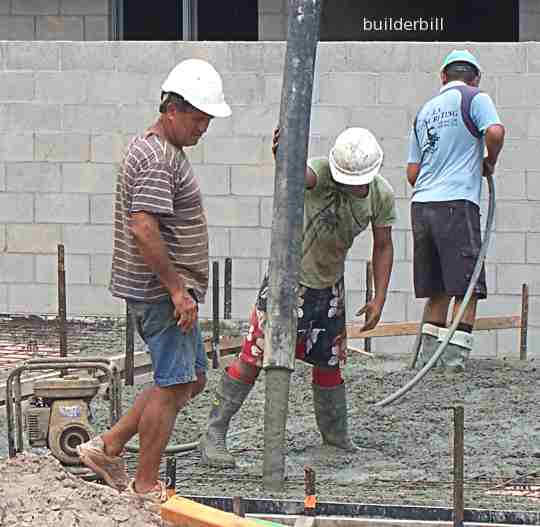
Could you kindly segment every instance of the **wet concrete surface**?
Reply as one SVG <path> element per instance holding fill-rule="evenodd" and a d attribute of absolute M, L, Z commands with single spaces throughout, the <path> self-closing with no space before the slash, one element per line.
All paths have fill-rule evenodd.
<path fill-rule="evenodd" d="M 463 405 L 465 410 L 465 506 L 476 508 L 530 510 L 540 509 L 540 500 L 491 493 L 503 483 L 518 478 L 523 484 L 538 485 L 540 473 L 540 411 L 538 403 L 540 373 L 534 364 L 491 360 L 472 360 L 466 373 L 450 375 L 441 371 L 433 371 L 412 391 L 394 405 L 381 408 L 374 404 L 406 383 L 414 374 L 405 367 L 411 359 L 408 355 L 399 357 L 379 355 L 372 359 L 353 354 L 344 370 L 348 391 L 350 433 L 360 450 L 353 454 L 322 445 L 313 414 L 310 367 L 300 363 L 292 376 L 286 439 L 286 480 L 283 492 L 273 493 L 263 489 L 262 470 L 264 455 L 264 373 L 260 378 L 245 404 L 231 423 L 228 444 L 237 461 L 236 469 L 218 469 L 201 466 L 196 450 L 177 458 L 177 492 L 193 495 L 213 495 L 253 497 L 304 498 L 304 466 L 311 466 L 317 474 L 317 492 L 320 500 L 373 503 L 420 504 L 432 506 L 452 506 L 453 459 L 452 455 L 453 405 Z M 197 439 L 199 431 L 204 428 L 209 409 L 210 394 L 209 390 L 190 403 L 178 418 L 172 441 L 177 444 Z M 210 370 L 209 386 L 215 385 L 221 372 Z"/>

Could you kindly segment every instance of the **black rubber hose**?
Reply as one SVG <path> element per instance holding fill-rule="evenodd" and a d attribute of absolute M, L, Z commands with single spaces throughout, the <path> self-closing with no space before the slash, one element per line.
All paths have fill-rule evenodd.
<path fill-rule="evenodd" d="M 401 388 L 386 398 L 376 403 L 376 406 L 385 406 L 399 399 L 416 385 L 433 367 L 444 352 L 463 316 L 474 290 L 482 269 L 482 266 L 486 257 L 493 227 L 495 210 L 495 184 L 492 176 L 486 176 L 489 192 L 489 205 L 483 242 L 466 292 L 463 301 L 455 318 L 449 328 L 446 336 L 441 343 L 432 357 L 417 374 L 417 375 Z M 415 342 L 415 353 L 413 365 L 416 363 L 416 359 L 421 343 L 421 332 L 425 317 L 425 308 L 422 321 L 420 324 Z"/>

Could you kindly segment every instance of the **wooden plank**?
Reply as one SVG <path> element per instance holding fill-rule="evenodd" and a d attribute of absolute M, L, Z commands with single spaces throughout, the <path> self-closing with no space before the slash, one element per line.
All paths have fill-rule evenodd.
<path fill-rule="evenodd" d="M 478 318 L 475 324 L 475 330 L 487 330 L 506 329 L 519 328 L 521 325 L 521 318 L 518 314 L 514 316 L 486 317 Z"/>
<path fill-rule="evenodd" d="M 377 327 L 372 330 L 366 331 L 361 331 L 361 324 L 347 324 L 347 338 L 354 338 L 381 337 L 405 336 L 416 335 L 418 330 L 419 322 L 404 322 L 400 323 L 380 323 Z M 477 318 L 474 329 L 478 331 L 504 329 L 520 328 L 521 324 L 521 318 L 518 314 L 514 316 L 485 317 Z"/>
<path fill-rule="evenodd" d="M 372 352 L 359 348 L 348 345 L 347 348 L 350 351 L 361 354 L 368 357 L 372 357 L 374 356 Z"/>
<path fill-rule="evenodd" d="M 243 339 L 243 337 L 229 336 L 221 336 L 219 342 L 220 356 L 224 356 L 234 354 L 240 351 Z M 209 356 L 212 351 L 212 342 L 211 338 L 207 338 L 204 342 L 206 352 Z"/>
<path fill-rule="evenodd" d="M 260 527 L 261 523 L 255 519 L 243 518 L 231 513 L 225 512 L 196 502 L 188 499 L 177 496 L 172 496 L 161 507 L 161 518 L 175 526 L 188 527 Z M 269 522 L 270 525 L 280 525 L 274 522 Z"/>

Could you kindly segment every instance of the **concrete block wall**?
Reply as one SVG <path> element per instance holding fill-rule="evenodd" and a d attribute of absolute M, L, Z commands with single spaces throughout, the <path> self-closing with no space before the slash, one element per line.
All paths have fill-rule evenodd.
<path fill-rule="evenodd" d="M 117 164 L 128 137 L 148 126 L 157 115 L 159 88 L 169 68 L 185 57 L 207 58 L 222 73 L 227 97 L 234 109 L 231 119 L 215 120 L 199 145 L 186 150 L 201 182 L 208 214 L 212 261 L 233 257 L 233 317 L 245 319 L 269 259 L 274 168 L 270 150 L 271 131 L 277 122 L 285 45 L 281 42 L 258 43 L 2 42 L 0 50 L 0 312 L 56 313 L 56 244 L 65 243 L 69 314 L 121 314 L 124 308 L 107 290 L 112 242 L 112 203 Z M 412 249 L 409 220 L 409 194 L 404 175 L 409 127 L 420 104 L 439 90 L 437 70 L 444 55 L 457 44 L 320 43 L 313 98 L 310 155 L 326 155 L 337 134 L 350 124 L 373 129 L 385 151 L 384 174 L 394 186 L 400 219 L 394 231 L 395 265 L 384 315 L 386 321 L 418 320 L 422 306 L 412 294 Z M 480 304 L 480 315 L 519 314 L 521 284 L 528 281 L 531 291 L 531 352 L 540 329 L 540 183 L 538 155 L 540 144 L 540 44 L 468 44 L 486 67 L 482 87 L 492 95 L 507 126 L 507 141 L 497 174 L 497 200 L 496 229 L 488 263 L 489 300 Z M 350 315 L 364 302 L 365 262 L 370 257 L 371 236 L 367 232 L 356 241 L 347 264 L 347 311 Z M 479 335 L 480 355 L 517 354 L 517 332 L 507 331 Z M 375 348 L 400 350 L 410 339 L 374 340 Z M 201 314 L 210 315 L 210 293 Z"/>
<path fill-rule="evenodd" d="M 0 40 L 41 40 L 100 41 L 109 39 L 109 0 L 0 0 Z"/>

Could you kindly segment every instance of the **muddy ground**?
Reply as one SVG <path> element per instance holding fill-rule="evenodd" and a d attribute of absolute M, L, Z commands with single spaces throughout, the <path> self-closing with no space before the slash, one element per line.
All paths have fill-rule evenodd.
<path fill-rule="evenodd" d="M 264 407 L 264 375 L 259 379 L 246 404 L 233 420 L 228 443 L 239 463 L 236 469 L 219 470 L 201 466 L 198 453 L 194 451 L 177 458 L 177 492 L 184 495 L 240 496 L 258 498 L 303 498 L 304 490 L 303 476 L 305 464 L 311 466 L 317 473 L 317 493 L 320 500 L 334 501 L 452 506 L 452 406 L 461 403 L 465 409 L 465 507 L 516 510 L 540 510 L 540 499 L 531 497 L 497 494 L 498 487 L 510 481 L 534 486 L 540 484 L 540 371 L 534 362 L 515 362 L 486 359 L 472 360 L 466 373 L 450 375 L 437 371 L 430 372 L 417 387 L 397 403 L 383 408 L 373 404 L 406 383 L 414 374 L 405 367 L 411 359 L 408 354 L 387 354 L 377 351 L 372 358 L 352 353 L 343 373 L 349 389 L 349 409 L 351 436 L 361 449 L 357 454 L 347 454 L 321 444 L 312 409 L 310 368 L 300 363 L 292 376 L 287 433 L 287 478 L 284 493 L 269 493 L 262 486 Z M 180 443 L 196 440 L 207 419 L 211 387 L 216 385 L 220 370 L 209 370 L 209 388 L 185 409 L 178 418 L 172 442 Z M 97 400 L 93 405 L 96 429 L 102 429 L 107 423 L 107 401 Z M 123 394 L 125 408 L 143 386 L 124 387 Z M 0 458 L 5 455 L 5 420 L 0 410 Z M 117 331 L 117 345 L 109 345 L 116 353 L 122 346 L 123 332 Z M 130 469 L 135 466 L 136 456 L 128 455 Z M 94 351 L 91 345 L 84 353 Z"/>

